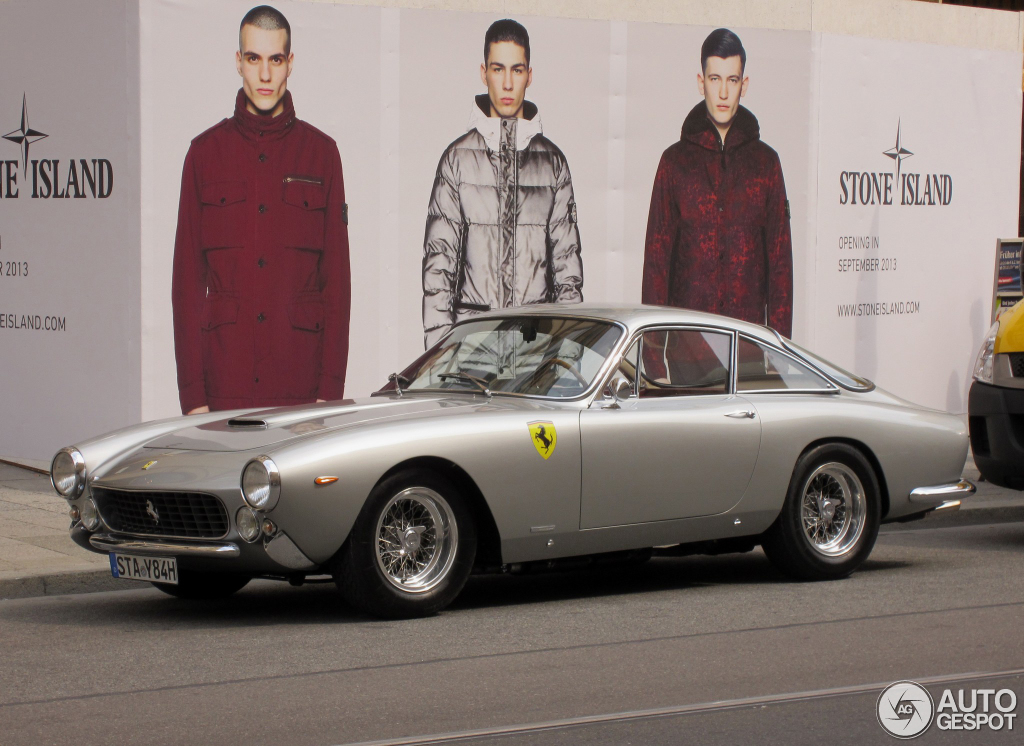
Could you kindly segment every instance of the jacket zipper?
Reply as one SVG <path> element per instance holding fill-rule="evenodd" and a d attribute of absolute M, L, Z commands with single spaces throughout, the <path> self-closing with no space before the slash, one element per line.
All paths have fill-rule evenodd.
<path fill-rule="evenodd" d="M 294 182 L 312 184 L 322 186 L 323 184 L 323 179 L 315 177 L 299 176 L 286 176 L 283 180 L 285 184 Z"/>

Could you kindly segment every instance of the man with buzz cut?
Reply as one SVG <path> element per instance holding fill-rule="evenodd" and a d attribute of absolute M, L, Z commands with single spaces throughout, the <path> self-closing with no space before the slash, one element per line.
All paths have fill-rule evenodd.
<path fill-rule="evenodd" d="M 778 154 L 761 140 L 756 117 L 738 102 L 745 94 L 750 80 L 745 75 L 746 53 L 737 35 L 724 28 L 713 31 L 702 45 L 698 89 L 703 98 L 689 113 L 683 123 L 680 140 L 664 152 L 654 182 L 646 240 L 642 295 L 643 303 L 681 307 L 721 314 L 772 327 L 789 337 L 792 326 L 792 255 L 789 208 Z"/>
<path fill-rule="evenodd" d="M 290 405 L 343 398 L 348 351 L 350 283 L 347 213 L 340 155 L 333 139 L 296 117 L 287 83 L 293 67 L 290 24 L 278 10 L 266 5 L 252 8 L 241 21 L 235 63 L 243 85 L 236 95 L 234 114 L 192 140 L 183 169 L 173 264 L 172 303 L 179 398 L 183 414 L 225 409 Z"/>
<path fill-rule="evenodd" d="M 491 309 L 547 302 L 574 303 L 582 301 L 583 273 L 575 202 L 569 169 L 564 155 L 543 133 L 537 107 L 524 96 L 532 81 L 529 35 L 524 27 L 511 19 L 497 21 L 486 30 L 480 76 L 488 91 L 474 99 L 467 133 L 449 145 L 440 159 L 429 203 L 424 242 L 423 273 L 423 320 L 426 347 L 432 346 L 457 320 Z"/>

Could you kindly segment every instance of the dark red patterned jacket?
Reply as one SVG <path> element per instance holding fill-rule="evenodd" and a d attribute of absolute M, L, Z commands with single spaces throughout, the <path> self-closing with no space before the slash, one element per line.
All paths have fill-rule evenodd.
<path fill-rule="evenodd" d="M 173 267 L 172 302 L 179 397 L 183 413 L 206 404 L 213 410 L 258 406 L 275 406 L 338 399 L 343 396 L 348 350 L 350 301 L 349 253 L 342 168 L 335 140 L 295 117 L 290 92 L 286 93 L 284 112 L 270 119 L 246 111 L 244 94 L 239 90 L 234 115 L 193 139 L 183 169 Z"/>
<path fill-rule="evenodd" d="M 663 153 L 654 184 L 647 232 L 643 278 L 642 301 L 646 304 L 675 306 L 721 314 L 772 327 L 788 337 L 792 330 L 792 250 L 788 206 L 782 170 L 777 153 L 760 140 L 757 119 L 741 105 L 723 143 L 708 114 L 703 100 L 685 117 L 680 140 Z"/>

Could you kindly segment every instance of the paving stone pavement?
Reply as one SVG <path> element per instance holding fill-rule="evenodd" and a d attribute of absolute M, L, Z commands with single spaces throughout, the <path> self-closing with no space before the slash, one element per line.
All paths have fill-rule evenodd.
<path fill-rule="evenodd" d="M 107 556 L 86 551 L 72 542 L 68 534 L 70 522 L 67 503 L 55 493 L 47 476 L 31 469 L 0 462 L 0 599 L 133 588 L 144 584 L 111 578 Z M 979 492 L 964 502 L 962 509 L 949 515 L 906 524 L 889 524 L 892 530 L 950 523 L 960 524 L 1010 520 L 1024 520 L 1024 493 L 998 487 L 979 480 L 980 475 L 969 456 L 963 475 L 977 485 Z"/>

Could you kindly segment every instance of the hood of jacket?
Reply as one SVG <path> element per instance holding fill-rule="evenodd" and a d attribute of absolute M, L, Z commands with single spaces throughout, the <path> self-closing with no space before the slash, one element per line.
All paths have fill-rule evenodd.
<path fill-rule="evenodd" d="M 467 131 L 477 130 L 484 139 L 489 149 L 493 151 L 499 151 L 501 135 L 500 130 L 502 118 L 489 116 L 490 102 L 487 94 L 480 94 L 475 97 Z M 516 146 L 517 151 L 524 150 L 536 135 L 542 134 L 542 124 L 536 105 L 529 101 L 524 101 L 524 118 L 515 120 Z"/>
<path fill-rule="evenodd" d="M 723 150 L 729 151 L 747 143 L 760 140 L 758 120 L 748 109 L 740 105 L 727 134 L 725 144 L 722 144 L 716 127 L 708 112 L 705 102 L 701 100 L 689 113 L 683 123 L 680 136 L 681 140 L 691 142 L 707 149 L 717 151 Z"/>

